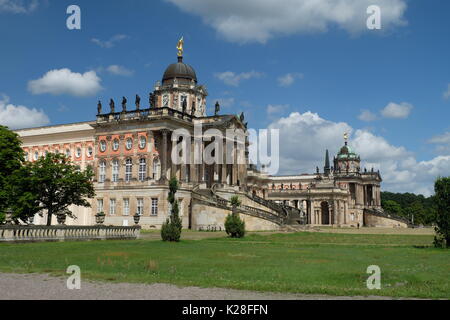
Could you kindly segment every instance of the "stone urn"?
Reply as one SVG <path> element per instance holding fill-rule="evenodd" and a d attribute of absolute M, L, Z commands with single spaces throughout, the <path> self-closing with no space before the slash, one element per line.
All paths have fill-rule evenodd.
<path fill-rule="evenodd" d="M 8 208 L 5 213 L 5 221 L 6 225 L 12 225 L 12 221 L 13 211 L 11 208 Z"/>
<path fill-rule="evenodd" d="M 102 225 L 105 221 L 105 216 L 104 212 L 100 212 L 95 215 L 96 219 L 96 223 L 99 225 Z"/>
<path fill-rule="evenodd" d="M 137 213 L 133 216 L 135 224 L 138 225 L 140 221 L 141 215 L 138 213 Z"/>
<path fill-rule="evenodd" d="M 56 215 L 57 217 L 57 221 L 59 225 L 64 225 L 66 220 L 66 214 L 58 214 Z"/>

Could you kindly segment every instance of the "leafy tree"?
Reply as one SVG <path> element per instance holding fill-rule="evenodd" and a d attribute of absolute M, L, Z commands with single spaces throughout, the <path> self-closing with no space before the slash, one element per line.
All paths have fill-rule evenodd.
<path fill-rule="evenodd" d="M 436 217 L 435 222 L 437 226 L 436 229 L 437 235 L 435 239 L 435 245 L 444 247 L 449 248 L 450 246 L 450 177 L 445 178 L 438 178 L 435 184 L 435 196 L 437 207 L 437 213 Z"/>
<path fill-rule="evenodd" d="M 176 199 L 175 195 L 178 190 L 179 186 L 178 182 L 176 178 L 172 178 L 169 182 L 169 190 L 168 201 L 171 206 L 171 215 L 162 226 L 161 233 L 162 241 L 179 242 L 180 240 L 182 228 L 182 221 L 179 216 L 179 205 Z"/>
<path fill-rule="evenodd" d="M 0 126 L 0 213 L 4 214 L 4 211 L 16 201 L 10 197 L 9 188 L 13 182 L 11 177 L 22 165 L 24 158 L 24 152 L 22 148 L 20 139 L 18 135 L 4 126 Z M 2 220 L 0 216 L 0 223 Z"/>
<path fill-rule="evenodd" d="M 411 220 L 414 216 L 414 224 L 431 225 L 435 219 L 436 211 L 436 204 L 433 196 L 427 198 L 422 195 L 416 195 L 411 193 L 407 193 L 399 194 L 401 193 L 381 192 L 382 202 L 382 206 L 386 212 L 398 215 Z"/>
<path fill-rule="evenodd" d="M 64 215 L 73 217 L 68 209 L 71 205 L 90 207 L 90 204 L 87 199 L 95 196 L 94 188 L 92 182 L 93 172 L 89 169 L 81 171 L 78 166 L 72 165 L 64 155 L 50 153 L 45 156 L 32 163 L 26 163 L 23 169 L 24 172 L 20 179 L 23 183 L 18 183 L 18 190 L 27 195 L 22 201 L 26 206 L 23 214 L 47 211 L 47 226 L 51 225 L 53 215 Z"/>
<path fill-rule="evenodd" d="M 388 201 L 383 201 L 383 203 L 382 205 L 385 211 L 389 213 L 401 216 L 403 216 L 403 211 L 401 206 L 400 205 L 400 204 L 393 200 L 386 200 Z"/>

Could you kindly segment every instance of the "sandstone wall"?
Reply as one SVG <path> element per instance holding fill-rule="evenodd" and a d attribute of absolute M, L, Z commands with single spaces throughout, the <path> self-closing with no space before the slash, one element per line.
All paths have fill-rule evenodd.
<path fill-rule="evenodd" d="M 227 210 L 209 206 L 204 204 L 194 203 L 193 207 L 192 226 L 193 230 L 198 230 L 201 228 L 205 230 L 208 226 L 224 229 L 224 225 L 226 217 L 231 213 L 229 210 Z M 241 219 L 245 221 L 247 231 L 267 231 L 278 230 L 281 228 L 279 226 L 271 222 L 258 218 L 250 216 L 244 214 L 240 214 Z"/>

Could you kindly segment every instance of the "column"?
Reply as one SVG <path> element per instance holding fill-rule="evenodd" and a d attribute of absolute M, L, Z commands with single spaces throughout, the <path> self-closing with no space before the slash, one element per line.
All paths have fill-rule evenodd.
<path fill-rule="evenodd" d="M 168 152 L 168 135 L 171 131 L 166 129 L 161 130 L 161 131 L 163 139 L 161 154 L 162 155 L 161 164 L 161 181 L 166 181 L 167 179 Z"/>

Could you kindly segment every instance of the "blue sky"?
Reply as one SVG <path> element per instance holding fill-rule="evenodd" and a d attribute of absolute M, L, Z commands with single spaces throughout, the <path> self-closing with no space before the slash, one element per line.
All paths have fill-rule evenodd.
<path fill-rule="evenodd" d="M 281 174 L 288 174 L 314 171 L 316 165 L 321 165 L 326 147 L 334 154 L 342 143 L 342 131 L 351 131 L 354 148 L 360 152 L 367 166 L 381 169 L 385 179 L 384 187 L 389 190 L 432 194 L 432 181 L 438 175 L 450 175 L 450 40 L 449 2 L 444 0 L 427 1 L 423 0 L 339 0 L 340 7 L 325 0 L 315 2 L 325 4 L 311 14 L 304 6 L 311 0 L 251 0 L 247 1 L 165 0 L 156 1 L 136 0 L 126 1 L 0 0 L 0 123 L 15 127 L 65 123 L 91 120 L 95 118 L 97 100 L 101 99 L 105 105 L 112 96 L 118 103 L 123 95 L 131 98 L 137 93 L 145 99 L 156 81 L 160 79 L 167 65 L 176 61 L 176 42 L 183 35 L 185 40 L 185 61 L 194 67 L 200 82 L 207 86 L 209 93 L 209 108 L 213 107 L 215 100 L 221 100 L 223 113 L 245 112 L 252 128 L 279 128 L 281 132 Z M 382 30 L 366 30 L 365 20 L 368 16 L 364 9 L 370 4 L 377 4 L 381 7 Z M 80 6 L 82 15 L 81 30 L 68 30 L 66 26 L 66 8 L 73 3 Z M 56 84 L 44 76 L 52 69 L 63 79 Z M 75 90 L 63 86 L 68 77 L 74 77 L 68 85 L 81 86 Z"/>

